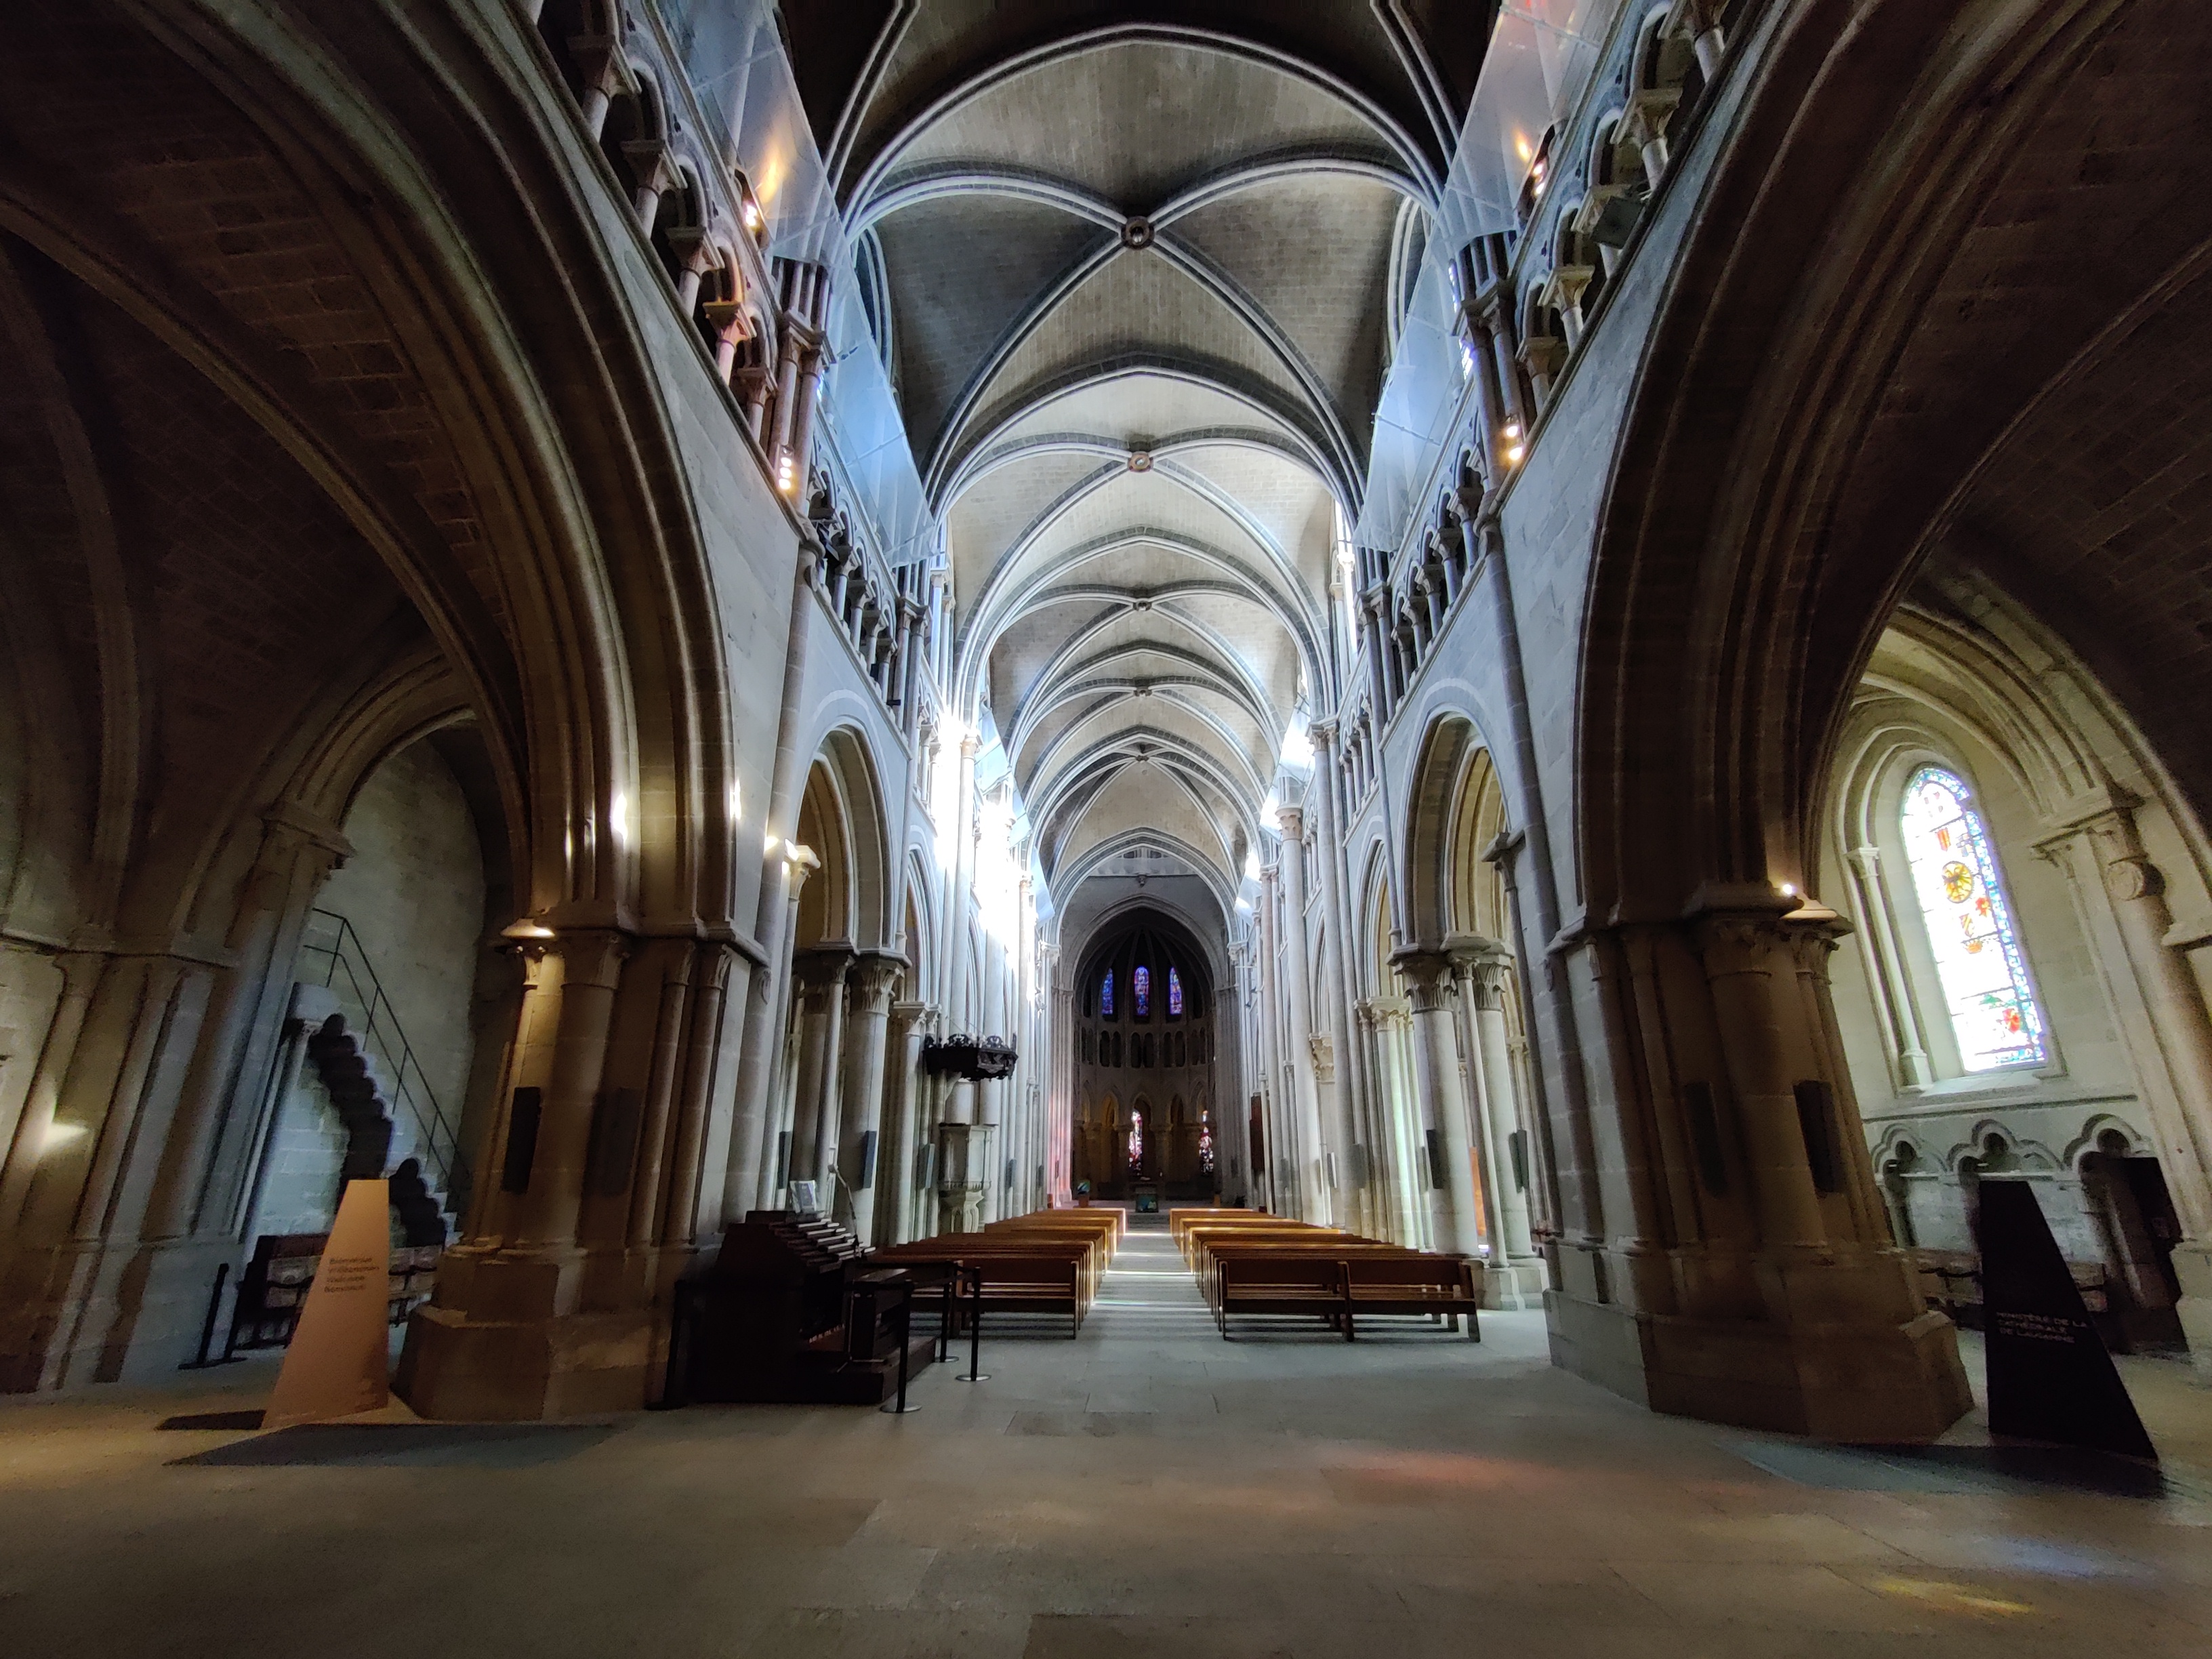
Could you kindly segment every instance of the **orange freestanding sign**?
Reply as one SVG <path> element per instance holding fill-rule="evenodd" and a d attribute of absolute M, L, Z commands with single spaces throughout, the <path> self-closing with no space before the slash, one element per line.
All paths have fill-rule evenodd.
<path fill-rule="evenodd" d="M 387 1182 L 380 1179 L 349 1182 L 264 1418 L 265 1430 L 378 1410 L 388 1402 L 389 1218 Z"/>

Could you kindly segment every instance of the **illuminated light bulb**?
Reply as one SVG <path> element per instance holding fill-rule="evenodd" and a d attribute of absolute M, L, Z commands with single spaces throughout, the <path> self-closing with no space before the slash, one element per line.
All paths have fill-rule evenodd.
<path fill-rule="evenodd" d="M 1779 891 L 1785 896 L 1793 897 L 1797 896 L 1798 890 L 1795 884 L 1786 882 L 1780 884 Z"/>
<path fill-rule="evenodd" d="M 629 840 L 629 805 L 626 795 L 618 791 L 612 798 L 609 813 L 610 828 L 618 843 L 627 845 Z"/>
<path fill-rule="evenodd" d="M 1509 465 L 1516 465 L 1522 461 L 1525 452 L 1524 447 L 1517 442 L 1509 447 L 1505 453 L 1505 459 Z"/>
<path fill-rule="evenodd" d="M 780 459 L 778 466 L 778 487 L 782 493 L 789 495 L 795 491 L 797 482 L 795 458 L 787 453 Z"/>
<path fill-rule="evenodd" d="M 744 202 L 742 212 L 744 227 L 750 232 L 757 233 L 762 227 L 763 220 L 760 210 L 755 202 L 748 198 Z"/>
<path fill-rule="evenodd" d="M 1503 429 L 1503 435 L 1509 441 L 1516 441 L 1522 435 L 1520 423 L 1516 421 L 1507 422 Z"/>
<path fill-rule="evenodd" d="M 742 817 L 741 800 L 741 783 L 733 781 L 729 788 L 729 811 L 731 820 L 733 824 L 740 821 Z"/>

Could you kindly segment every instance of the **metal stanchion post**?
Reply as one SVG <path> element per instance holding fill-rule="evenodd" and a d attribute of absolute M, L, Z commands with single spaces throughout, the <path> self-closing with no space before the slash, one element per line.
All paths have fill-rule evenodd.
<path fill-rule="evenodd" d="M 982 1273 L 980 1268 L 968 1269 L 972 1287 L 970 1312 L 971 1329 L 971 1354 L 969 1372 L 958 1376 L 958 1380 L 975 1383 L 989 1380 L 988 1374 L 980 1373 L 980 1340 L 982 1304 Z"/>
<path fill-rule="evenodd" d="M 219 1360 L 210 1360 L 209 1357 L 224 1289 L 230 1272 L 230 1264 L 227 1261 L 218 1264 L 195 1359 L 179 1365 L 180 1369 L 202 1369 L 234 1362 L 227 1345 L 224 1357 Z"/>
<path fill-rule="evenodd" d="M 907 1399 L 913 1296 L 913 1286 L 910 1281 L 905 1287 L 899 1324 L 899 1350 L 896 1393 L 895 1401 L 879 1407 L 882 1411 L 895 1414 L 902 1414 L 922 1408 L 918 1405 L 909 1405 Z"/>

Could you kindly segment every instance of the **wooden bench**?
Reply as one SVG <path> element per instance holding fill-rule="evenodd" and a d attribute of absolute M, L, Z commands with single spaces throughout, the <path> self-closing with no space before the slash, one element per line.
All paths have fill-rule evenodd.
<path fill-rule="evenodd" d="M 1211 1306 L 1218 1300 L 1222 1268 L 1229 1262 L 1291 1261 L 1309 1259 L 1341 1260 L 1371 1257 L 1401 1257 L 1413 1254 L 1397 1245 L 1371 1241 L 1339 1239 L 1316 1243 L 1251 1244 L 1227 1243 L 1207 1251 L 1195 1276 L 1203 1297 Z"/>
<path fill-rule="evenodd" d="M 1224 1340 L 1230 1340 L 1229 1320 L 1235 1315 L 1318 1316 L 1332 1327 L 1343 1326 L 1349 1303 L 1346 1291 L 1346 1265 L 1343 1261 L 1322 1255 L 1285 1255 L 1256 1253 L 1227 1257 L 1218 1262 L 1212 1300 L 1218 1330 Z"/>
<path fill-rule="evenodd" d="M 1478 1313 L 1480 1297 L 1474 1285 L 1472 1265 L 1464 1258 L 1430 1255 L 1394 1257 L 1354 1256 L 1346 1259 L 1347 1300 L 1346 1336 L 1352 1340 L 1358 1314 L 1443 1316 L 1451 1331 L 1457 1332 L 1460 1315 L 1465 1315 L 1469 1340 L 1480 1341 Z"/>
<path fill-rule="evenodd" d="M 1066 1313 L 1074 1334 L 1095 1297 L 1099 1245 L 1091 1241 L 979 1234 L 946 1236 L 877 1251 L 876 1261 L 910 1270 L 938 1292 L 948 1328 L 958 1321 L 957 1309 L 950 1302 L 950 1278 L 955 1270 L 975 1269 L 981 1273 L 986 1310 Z"/>
<path fill-rule="evenodd" d="M 1349 1237 L 1344 1231 L 1298 1223 L 1287 1223 L 1271 1218 L 1261 1221 L 1194 1223 L 1185 1229 L 1180 1249 L 1187 1265 L 1197 1271 L 1207 1249 L 1217 1243 L 1241 1240 L 1248 1242 L 1336 1238 Z"/>

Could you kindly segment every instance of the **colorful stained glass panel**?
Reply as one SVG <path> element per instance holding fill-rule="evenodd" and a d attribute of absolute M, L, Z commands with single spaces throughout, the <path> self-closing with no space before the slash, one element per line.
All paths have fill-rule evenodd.
<path fill-rule="evenodd" d="M 1110 969 L 1103 976 L 1100 988 L 1099 1012 L 1102 1017 L 1111 1018 L 1115 1012 L 1115 974 Z"/>
<path fill-rule="evenodd" d="M 2046 1058 L 2045 1030 L 1985 827 L 1961 778 L 1940 769 L 1925 767 L 1914 775 L 1905 793 L 1901 822 L 1908 861 L 1962 1064 L 1968 1073 L 2041 1062 Z"/>
<path fill-rule="evenodd" d="M 1177 970 L 1172 965 L 1169 971 L 1167 981 L 1167 1012 L 1170 1018 L 1180 1018 L 1184 1012 L 1183 992 Z"/>
<path fill-rule="evenodd" d="M 1132 976 L 1133 1009 L 1135 1018 L 1143 1019 L 1149 1017 L 1150 989 L 1150 976 L 1148 968 L 1140 964 L 1133 968 Z"/>

